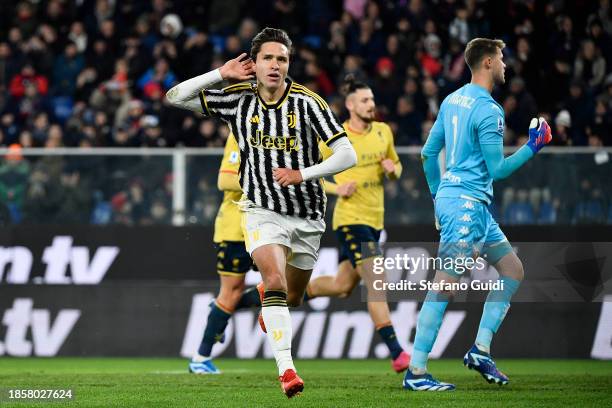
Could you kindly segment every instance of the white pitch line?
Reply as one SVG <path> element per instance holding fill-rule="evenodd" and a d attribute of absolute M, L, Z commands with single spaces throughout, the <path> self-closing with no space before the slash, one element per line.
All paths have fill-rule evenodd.
<path fill-rule="evenodd" d="M 191 374 L 186 369 L 184 370 L 179 370 L 153 371 L 148 373 L 150 374 L 154 374 L 159 375 L 170 374 L 174 375 L 181 374 Z M 245 373 L 250 372 L 253 370 L 243 369 L 224 369 L 223 368 L 222 373 Z"/>

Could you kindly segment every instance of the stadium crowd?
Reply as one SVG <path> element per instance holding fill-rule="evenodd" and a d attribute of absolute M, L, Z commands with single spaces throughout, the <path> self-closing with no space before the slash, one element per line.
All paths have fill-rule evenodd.
<path fill-rule="evenodd" d="M 337 87 L 348 72 L 370 84 L 376 97 L 379 119 L 392 124 L 397 145 L 423 145 L 443 97 L 469 80 L 469 71 L 463 59 L 463 46 L 474 36 L 496 37 L 505 40 L 506 85 L 495 90 L 494 96 L 504 107 L 506 115 L 506 145 L 524 144 L 530 117 L 543 114 L 553 126 L 555 145 L 612 146 L 612 13 L 609 0 L 591 1 L 518 1 L 324 0 L 234 0 L 121 0 L 27 0 L 0 3 L 0 146 L 25 147 L 222 147 L 229 132 L 224 124 L 172 107 L 164 99 L 165 92 L 176 82 L 206 72 L 250 48 L 250 41 L 260 28 L 272 26 L 287 30 L 295 45 L 289 75 L 327 99 L 340 118 L 346 117 Z M 83 186 L 97 183 L 99 170 L 89 162 L 61 159 L 23 160 L 18 152 L 3 160 L 0 170 L 0 199 L 13 222 L 44 218 L 63 222 L 61 213 L 76 214 L 68 208 L 40 215 L 23 204 L 44 190 L 45 182 L 67 189 L 74 183 L 92 194 L 78 193 L 71 198 L 85 205 L 82 219 L 130 223 L 156 222 L 169 219 L 168 174 L 159 174 L 148 189 L 138 173 L 144 165 L 125 162 L 132 170 L 117 170 L 105 188 Z M 214 205 L 200 189 L 214 189 L 214 184 L 205 178 L 192 180 L 192 206 L 201 205 L 205 220 Z M 399 194 L 412 195 L 409 181 L 399 184 Z M 131 196 L 145 196 L 146 206 L 132 203 Z M 101 159 L 100 168 L 117 166 Z M 81 178 L 85 168 L 96 172 Z"/>

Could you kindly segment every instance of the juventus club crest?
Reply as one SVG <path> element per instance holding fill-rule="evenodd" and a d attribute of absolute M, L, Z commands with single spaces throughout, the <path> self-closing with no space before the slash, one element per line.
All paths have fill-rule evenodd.
<path fill-rule="evenodd" d="M 291 128 L 295 128 L 296 124 L 296 114 L 292 111 L 287 114 L 287 115 L 289 122 L 288 121 L 288 126 Z"/>

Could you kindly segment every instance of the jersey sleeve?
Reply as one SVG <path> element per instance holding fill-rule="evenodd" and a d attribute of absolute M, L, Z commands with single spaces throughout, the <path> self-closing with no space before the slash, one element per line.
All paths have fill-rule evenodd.
<path fill-rule="evenodd" d="M 479 143 L 482 145 L 503 145 L 504 130 L 505 124 L 503 110 L 497 105 L 491 102 L 487 102 L 478 106 L 475 115 L 475 127 L 477 132 Z"/>
<path fill-rule="evenodd" d="M 240 160 L 240 156 L 239 147 L 237 142 L 233 134 L 230 134 L 226 142 L 223 156 L 220 168 L 218 173 L 225 173 L 238 174 L 239 170 Z"/>
<path fill-rule="evenodd" d="M 311 125 L 314 131 L 327 146 L 331 146 L 338 139 L 346 136 L 345 130 L 342 126 L 329 106 L 320 96 L 313 94 L 308 105 Z"/>
<path fill-rule="evenodd" d="M 229 119 L 236 115 L 239 101 L 245 92 L 250 92 L 252 88 L 251 83 L 240 83 L 235 85 L 229 86 L 220 90 L 214 89 L 202 89 L 199 94 L 200 101 L 203 114 L 210 117 L 217 117 L 229 121 Z"/>
<path fill-rule="evenodd" d="M 443 125 L 444 118 L 445 104 L 446 103 L 442 102 L 438 115 L 431 129 L 428 137 L 421 151 L 421 158 L 426 179 L 432 196 L 434 196 L 437 192 L 441 179 L 440 169 L 438 159 L 439 153 L 445 145 L 444 123 Z"/>
<path fill-rule="evenodd" d="M 322 141 L 320 141 L 319 144 L 319 149 L 321 153 L 322 159 L 323 160 L 324 160 L 331 156 L 333 153 L 332 149 Z"/>
<path fill-rule="evenodd" d="M 387 140 L 387 147 L 386 158 L 390 159 L 395 163 L 399 163 L 399 157 L 395 149 L 393 132 L 389 126 L 385 124 L 384 129 L 384 133 Z"/>

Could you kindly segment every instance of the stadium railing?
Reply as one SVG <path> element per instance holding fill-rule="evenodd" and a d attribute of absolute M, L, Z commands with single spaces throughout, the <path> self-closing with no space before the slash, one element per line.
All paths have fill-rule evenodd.
<path fill-rule="evenodd" d="M 96 148 L 90 149 L 58 148 L 7 149 L 0 148 L 0 223 L 5 224 L 117 224 L 140 225 L 158 224 L 177 225 L 212 225 L 223 195 L 215 188 L 222 148 L 191 149 Z M 509 178 L 495 183 L 495 201 L 490 208 L 500 223 L 508 225 L 559 224 L 612 224 L 612 148 L 570 147 L 548 147 Z M 385 183 L 386 225 L 427 224 L 433 217 L 432 205 L 420 162 L 420 147 L 397 147 L 404 168 L 402 178 L 397 183 Z M 516 148 L 507 148 L 506 153 L 512 153 Z"/>

